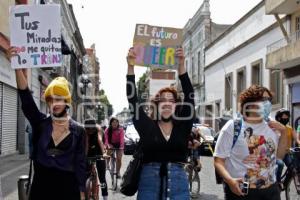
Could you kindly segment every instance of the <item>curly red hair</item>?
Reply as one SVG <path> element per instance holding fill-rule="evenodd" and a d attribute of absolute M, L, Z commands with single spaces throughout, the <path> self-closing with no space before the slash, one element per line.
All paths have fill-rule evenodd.
<path fill-rule="evenodd" d="M 241 113 L 243 113 L 244 107 L 246 103 L 255 102 L 263 100 L 263 96 L 266 91 L 272 100 L 272 98 L 273 96 L 270 90 L 265 87 L 258 85 L 252 85 L 247 89 L 242 92 L 239 97 L 239 101 L 241 104 Z"/>
<path fill-rule="evenodd" d="M 151 110 L 152 108 L 151 116 L 150 116 L 153 120 L 156 119 L 158 111 L 157 112 L 158 104 L 160 101 L 162 94 L 167 92 L 172 94 L 173 97 L 175 101 L 175 103 L 181 102 L 181 100 L 180 96 L 177 91 L 174 87 L 166 87 L 161 89 L 160 89 L 152 99 L 151 98 L 150 105 Z"/>

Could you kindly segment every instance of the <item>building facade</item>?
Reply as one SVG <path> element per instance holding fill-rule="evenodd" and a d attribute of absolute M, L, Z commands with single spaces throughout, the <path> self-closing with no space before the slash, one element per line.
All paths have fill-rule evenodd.
<path fill-rule="evenodd" d="M 218 130 L 218 118 L 226 116 L 232 117 L 236 117 L 239 112 L 239 104 L 238 99 L 241 92 L 245 89 L 254 84 L 262 85 L 270 89 L 274 93 L 273 104 L 273 115 L 276 110 L 287 104 L 287 99 L 286 95 L 283 91 L 282 77 L 280 72 L 275 70 L 270 70 L 266 68 L 268 48 L 269 45 L 282 38 L 282 32 L 274 16 L 266 15 L 264 1 L 261 2 L 240 19 L 221 35 L 205 48 L 205 94 L 206 98 L 205 113 L 205 121 Z M 284 16 L 282 19 L 284 26 L 287 26 L 288 22 Z"/>
<path fill-rule="evenodd" d="M 6 1 L 0 1 L 0 63 L 0 156 L 9 154 L 14 153 L 18 150 L 20 145 L 24 142 L 19 140 L 24 138 L 25 126 L 25 118 L 22 114 L 20 107 L 20 103 L 18 99 L 15 74 L 14 70 L 11 68 L 10 63 L 6 56 L 9 48 L 9 41 L 10 36 L 9 25 L 9 7 L 14 5 L 32 3 L 32 1 L 21 1 L 10 0 Z"/>
<path fill-rule="evenodd" d="M 210 17 L 210 9 L 209 0 L 204 0 L 202 4 L 193 17 L 188 21 L 183 30 L 184 38 L 183 46 L 185 54 L 185 64 L 193 85 L 195 93 L 195 98 L 196 108 L 198 115 L 203 114 L 204 111 L 202 106 L 205 101 L 205 79 L 204 75 L 205 55 L 204 49 L 208 44 L 226 30 L 230 25 L 221 25 L 213 23 Z"/>
<path fill-rule="evenodd" d="M 296 125 L 300 122 L 299 118 L 300 116 L 300 1 L 278 0 L 266 0 L 266 14 L 272 15 L 277 21 L 280 26 L 282 34 L 281 38 L 280 38 L 273 43 L 269 45 L 267 49 L 266 64 L 266 68 L 274 71 L 278 71 L 282 74 L 284 86 L 283 97 L 287 102 L 286 107 L 290 109 L 292 113 L 292 124 L 296 129 Z M 284 15 L 287 21 L 280 19 L 279 15 Z"/>
<path fill-rule="evenodd" d="M 95 44 L 92 44 L 90 48 L 86 48 L 86 54 L 84 57 L 83 69 L 83 73 L 88 79 L 87 81 L 88 85 L 81 85 L 86 88 L 82 88 L 82 92 L 86 95 L 86 97 L 85 101 L 87 105 L 83 107 L 84 109 L 83 113 L 87 113 L 85 117 L 98 119 L 99 117 L 98 115 L 100 111 L 104 106 L 101 105 L 100 100 L 100 65 L 98 57 L 96 55 L 96 49 Z"/>
<path fill-rule="evenodd" d="M 9 47 L 9 40 L 10 36 L 9 29 L 9 6 L 19 4 L 37 4 L 58 3 L 61 5 L 62 27 L 62 42 L 63 66 L 59 68 L 28 69 L 28 83 L 34 99 L 38 108 L 44 113 L 48 113 L 47 106 L 43 97 L 44 91 L 45 89 L 52 79 L 58 76 L 65 76 L 70 82 L 71 91 L 76 91 L 77 84 L 77 78 L 82 72 L 82 58 L 85 53 L 83 42 L 71 5 L 68 4 L 66 0 L 53 1 L 39 0 L 10 0 L 6 1 L 0 1 L 0 70 L 0 156 L 17 152 L 22 153 L 28 153 L 28 134 L 26 131 L 29 123 L 25 118 L 21 109 L 21 105 L 17 93 L 15 74 L 14 70 L 11 68 L 9 60 L 6 57 L 6 53 Z M 76 109 L 79 103 L 77 93 L 72 95 L 74 105 L 72 107 Z M 76 112 L 72 112 L 72 117 L 76 116 Z"/>
<path fill-rule="evenodd" d="M 47 107 L 43 98 L 43 93 L 48 83 L 54 78 L 58 76 L 62 76 L 66 77 L 70 84 L 69 85 L 71 89 L 72 93 L 72 103 L 70 113 L 73 119 L 77 120 L 82 116 L 81 107 L 83 100 L 82 95 L 78 86 L 80 78 L 83 73 L 83 57 L 86 53 L 79 27 L 71 4 L 68 4 L 66 0 L 42 0 L 37 3 L 46 4 L 51 3 L 55 3 L 60 4 L 61 8 L 61 24 L 62 50 L 63 58 L 62 67 L 56 68 L 44 68 L 40 70 L 40 76 L 42 76 L 42 82 L 40 81 L 43 90 L 41 93 L 41 105 L 45 108 Z M 46 83 L 45 87 L 43 83 Z"/>

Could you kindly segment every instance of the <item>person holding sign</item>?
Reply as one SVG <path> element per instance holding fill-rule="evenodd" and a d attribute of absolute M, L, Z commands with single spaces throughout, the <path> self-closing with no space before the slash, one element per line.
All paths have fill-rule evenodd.
<path fill-rule="evenodd" d="M 139 182 L 137 200 L 160 199 L 175 199 L 190 200 L 188 181 L 182 164 L 186 162 L 186 157 L 188 153 L 188 140 L 193 125 L 194 107 L 194 91 L 184 65 L 184 54 L 182 48 L 176 49 L 176 56 L 179 60 L 178 73 L 184 95 L 184 102 L 181 102 L 179 95 L 175 88 L 171 87 L 162 88 L 155 96 L 152 102 L 153 111 L 150 117 L 144 112 L 143 108 L 138 102 L 135 83 L 134 66 L 133 62 L 136 58 L 136 54 L 133 48 L 128 51 L 127 61 L 128 65 L 127 82 L 127 96 L 133 116 L 132 120 L 135 127 L 140 136 L 143 154 L 143 166 Z"/>
<path fill-rule="evenodd" d="M 28 86 L 27 73 L 27 69 L 15 69 L 18 91 L 22 104 L 22 109 L 24 114 L 31 124 L 33 132 L 32 138 L 33 146 L 33 152 L 30 158 L 33 160 L 34 172 L 31 188 L 29 195 L 29 200 L 63 200 L 67 199 L 78 200 L 85 200 L 86 164 L 85 150 L 84 129 L 68 115 L 68 110 L 71 103 L 71 94 L 68 85 L 68 81 L 63 77 L 57 77 L 49 84 L 45 91 L 45 98 L 50 111 L 50 115 L 46 116 L 38 110 Z M 16 48 L 11 48 L 9 52 L 9 58 L 16 55 Z"/>

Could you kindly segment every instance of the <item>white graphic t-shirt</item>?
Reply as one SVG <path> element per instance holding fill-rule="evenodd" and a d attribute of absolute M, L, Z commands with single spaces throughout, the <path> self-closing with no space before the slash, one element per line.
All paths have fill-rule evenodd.
<path fill-rule="evenodd" d="M 279 134 L 270 128 L 266 122 L 264 122 L 257 124 L 250 124 L 244 121 L 243 120 L 241 132 L 235 145 L 232 149 L 234 130 L 234 122 L 232 119 L 223 127 L 219 136 L 216 146 L 214 156 L 225 159 L 225 167 L 233 178 L 241 178 L 250 183 L 250 188 L 261 188 L 266 187 L 276 182 L 276 157 L 279 138 Z"/>

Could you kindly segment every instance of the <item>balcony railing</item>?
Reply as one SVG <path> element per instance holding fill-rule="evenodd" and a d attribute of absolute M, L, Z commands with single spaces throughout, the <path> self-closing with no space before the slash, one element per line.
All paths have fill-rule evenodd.
<path fill-rule="evenodd" d="M 288 38 L 283 38 L 275 42 L 268 46 L 267 47 L 267 54 L 269 54 L 277 50 L 293 43 L 294 43 L 300 39 L 300 31 L 298 31 L 288 36 Z"/>

